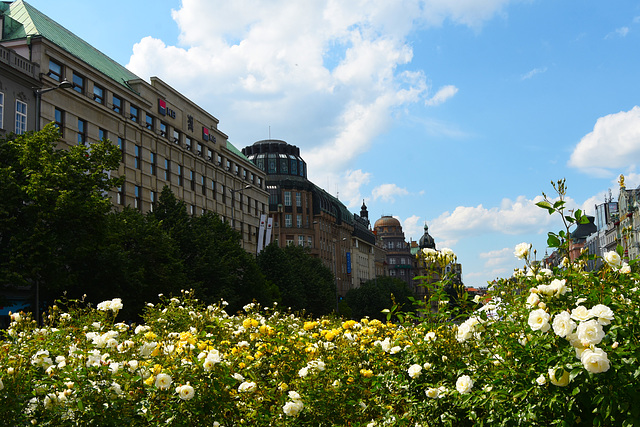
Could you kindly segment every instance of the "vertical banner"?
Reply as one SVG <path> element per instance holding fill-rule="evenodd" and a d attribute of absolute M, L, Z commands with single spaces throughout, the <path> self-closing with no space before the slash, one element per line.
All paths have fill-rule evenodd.
<path fill-rule="evenodd" d="M 270 216 L 267 221 L 266 233 L 265 242 L 265 246 L 269 245 L 271 242 L 272 230 L 273 224 L 273 220 Z"/>
<path fill-rule="evenodd" d="M 347 271 L 347 274 L 351 274 L 351 254 L 350 252 L 346 252 Z"/>
<path fill-rule="evenodd" d="M 264 236 L 266 224 L 266 214 L 261 214 L 260 219 L 260 223 L 259 227 L 258 236 L 257 253 L 260 253 L 264 246 Z"/>

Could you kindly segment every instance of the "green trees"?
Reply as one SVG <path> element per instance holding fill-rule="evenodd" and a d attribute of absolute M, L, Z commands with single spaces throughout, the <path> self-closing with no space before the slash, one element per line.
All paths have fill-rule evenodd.
<path fill-rule="evenodd" d="M 118 168 L 120 153 L 116 146 L 105 140 L 88 146 L 81 145 L 65 150 L 54 148 L 59 138 L 58 130 L 52 125 L 48 125 L 42 131 L 0 140 L 0 285 L 34 285 L 42 291 L 42 298 L 50 298 L 66 290 L 79 288 L 81 272 L 93 268 L 92 258 L 98 250 L 105 233 L 105 223 L 111 206 L 105 192 L 118 184 L 118 180 L 107 172 Z"/>
<path fill-rule="evenodd" d="M 321 316 L 335 310 L 336 302 L 334 277 L 331 271 L 324 265 L 320 259 L 311 257 L 308 250 L 300 246 L 289 245 L 283 249 L 272 243 L 264 249 L 257 258 L 258 263 L 268 280 L 275 284 L 279 289 L 281 298 L 281 304 L 294 310 L 305 310 L 315 316 Z"/>
<path fill-rule="evenodd" d="M 386 320 L 386 314 L 382 314 L 382 310 L 391 308 L 393 305 L 392 295 L 400 310 L 406 312 L 411 311 L 412 304 L 408 297 L 414 297 L 413 293 L 404 282 L 398 279 L 386 276 L 367 281 L 358 288 L 349 290 L 344 299 L 352 311 L 352 318 L 359 319 L 367 316 L 371 318 L 382 320 Z"/>
<path fill-rule="evenodd" d="M 82 298 L 95 303 L 117 297 L 127 301 L 121 316 L 134 321 L 141 313 L 145 302 L 157 301 L 157 294 L 176 295 L 182 289 L 193 289 L 200 300 L 206 303 L 228 301 L 227 311 L 234 312 L 253 301 L 268 305 L 276 301 L 296 310 L 306 309 L 315 315 L 329 314 L 335 308 L 335 287 L 332 273 L 300 247 L 283 248 L 269 247 L 261 254 L 259 262 L 242 248 L 240 235 L 216 215 L 209 213 L 193 217 L 187 214 L 186 205 L 175 197 L 168 187 L 164 188 L 154 212 L 145 213 L 129 208 L 115 212 L 107 193 L 123 181 L 107 172 L 118 169 L 122 152 L 107 140 L 58 150 L 59 133 L 53 125 L 48 125 L 42 131 L 0 140 L 0 294 L 4 287 L 21 287 L 34 290 L 32 304 L 49 305 L 63 295 L 73 299 Z"/>

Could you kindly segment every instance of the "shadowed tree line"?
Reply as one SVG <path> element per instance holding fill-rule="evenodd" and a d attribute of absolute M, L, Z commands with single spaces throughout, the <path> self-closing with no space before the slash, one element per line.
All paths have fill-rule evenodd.
<path fill-rule="evenodd" d="M 205 303 L 214 303 L 223 299 L 228 302 L 227 311 L 234 312 L 253 300 L 265 305 L 277 303 L 286 308 L 316 316 L 328 314 L 335 310 L 335 284 L 331 271 L 302 247 L 269 245 L 256 258 L 242 249 L 240 235 L 213 213 L 189 216 L 185 203 L 177 199 L 167 186 L 163 189 L 153 212 L 143 213 L 130 207 L 115 211 L 106 193 L 124 181 L 108 172 L 117 170 L 123 153 L 108 140 L 62 149 L 55 148 L 60 134 L 52 124 L 41 131 L 18 136 L 12 135 L 0 140 L 0 285 L 4 291 L 18 287 L 39 291 L 38 300 L 44 305 L 52 303 L 63 295 L 70 299 L 84 298 L 94 303 L 117 297 L 125 301 L 123 317 L 134 320 L 139 316 L 145 303 L 157 301 L 159 292 L 168 295 L 179 294 L 181 289 L 193 289 L 197 297 Z M 364 309 L 359 308 L 360 300 L 353 299 L 354 315 L 369 314 L 389 307 L 382 304 L 372 305 L 370 292 Z"/>

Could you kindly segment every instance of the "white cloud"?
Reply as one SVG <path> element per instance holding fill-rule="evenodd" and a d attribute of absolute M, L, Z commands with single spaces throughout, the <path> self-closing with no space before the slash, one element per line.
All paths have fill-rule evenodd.
<path fill-rule="evenodd" d="M 171 46 L 156 38 L 146 37 L 134 46 L 128 68 L 145 79 L 155 74 L 220 119 L 220 127 L 240 148 L 266 136 L 269 128 L 275 137 L 303 148 L 312 181 L 322 182 L 349 169 L 355 159 L 370 149 L 373 141 L 389 128 L 394 113 L 411 104 L 425 101 L 429 90 L 424 70 L 409 70 L 414 53 L 407 36 L 417 28 L 426 25 L 442 25 L 445 21 L 477 28 L 502 10 L 509 0 L 472 1 L 468 0 L 400 0 L 394 3 L 383 0 L 357 0 L 346 2 L 323 0 L 306 2 L 243 0 L 223 3 L 204 0 L 183 0 L 179 9 L 172 11 L 172 16 L 180 29 L 179 46 Z M 429 101 L 435 105 L 453 96 L 457 88 L 446 85 Z"/>
<path fill-rule="evenodd" d="M 486 259 L 485 263 L 485 267 L 491 267 L 500 266 L 508 262 L 512 262 L 514 257 L 514 248 L 502 248 L 504 249 L 495 250 L 487 252 L 481 253 L 477 256 L 482 259 Z"/>
<path fill-rule="evenodd" d="M 547 67 L 543 67 L 541 68 L 536 68 L 528 72 L 521 76 L 521 80 L 525 80 L 529 79 L 538 74 L 544 73 L 547 71 Z"/>
<path fill-rule="evenodd" d="M 571 155 L 568 165 L 598 176 L 613 176 L 611 169 L 634 168 L 640 161 L 640 143 L 640 107 L 636 106 L 629 111 L 612 114 L 599 118 L 596 123 L 592 132 L 583 137 L 576 147 Z"/>
<path fill-rule="evenodd" d="M 458 92 L 458 88 L 452 85 L 448 85 L 441 88 L 432 98 L 425 100 L 425 104 L 429 106 L 435 106 L 439 105 L 443 103 L 447 100 L 452 97 Z"/>
<path fill-rule="evenodd" d="M 363 199 L 360 192 L 361 187 L 369 182 L 371 177 L 371 173 L 366 173 L 361 170 L 349 170 L 344 173 L 343 178 L 339 181 L 346 184 L 340 190 L 340 197 L 344 204 L 351 209 L 355 209 L 360 207 Z"/>
<path fill-rule="evenodd" d="M 402 221 L 398 218 L 402 222 L 402 227 L 406 240 L 412 239 L 416 241 L 423 235 L 424 231 L 424 225 L 420 222 L 421 218 L 416 215 L 414 215 Z"/>
<path fill-rule="evenodd" d="M 614 30 L 614 31 L 610 33 L 605 36 L 605 39 L 609 39 L 615 37 L 615 36 L 624 38 L 628 34 L 630 30 L 629 27 L 624 26 Z"/>
<path fill-rule="evenodd" d="M 497 233 L 511 235 L 530 233 L 538 234 L 547 231 L 555 220 L 555 216 L 550 216 L 547 211 L 538 207 L 534 204 L 544 199 L 540 195 L 532 199 L 528 199 L 521 195 L 514 201 L 505 198 L 499 207 L 485 208 L 482 204 L 474 207 L 459 206 L 452 212 L 445 212 L 431 222 L 430 233 L 438 240 L 445 240 L 455 242 L 463 238 L 491 233 Z M 567 206 L 574 205 L 573 201 L 567 199 Z"/>
<path fill-rule="evenodd" d="M 395 201 L 395 197 L 408 195 L 410 193 L 404 188 L 399 187 L 395 184 L 383 184 L 372 189 L 372 196 L 374 200 L 381 199 L 386 202 L 390 202 L 391 203 Z"/>

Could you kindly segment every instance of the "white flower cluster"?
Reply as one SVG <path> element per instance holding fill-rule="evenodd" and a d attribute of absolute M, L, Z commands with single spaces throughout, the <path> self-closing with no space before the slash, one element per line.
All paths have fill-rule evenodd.
<path fill-rule="evenodd" d="M 385 340 L 381 341 L 378 340 L 374 342 L 374 345 L 379 346 L 381 347 L 383 351 L 390 354 L 394 354 L 398 353 L 403 349 L 399 346 L 392 346 L 392 344 L 388 336 Z"/>
<path fill-rule="evenodd" d="M 245 393 L 249 393 L 253 392 L 258 389 L 257 388 L 257 384 L 254 382 L 247 382 L 245 381 L 240 384 L 238 388 L 238 392 Z"/>
<path fill-rule="evenodd" d="M 307 365 L 299 370 L 298 375 L 302 378 L 306 377 L 309 373 L 324 371 L 326 367 L 324 362 L 322 360 L 316 359 L 318 360 L 313 360 L 307 363 Z"/>
<path fill-rule="evenodd" d="M 102 302 L 97 305 L 97 309 L 103 311 L 113 311 L 115 312 L 121 310 L 123 307 L 122 300 L 119 298 L 114 298 L 114 299 Z"/>
<path fill-rule="evenodd" d="M 520 259 L 526 259 L 528 256 L 530 252 L 532 245 L 532 244 L 523 242 L 517 245 L 516 245 L 514 253 L 515 256 Z"/>
<path fill-rule="evenodd" d="M 480 317 L 472 316 L 464 322 L 458 326 L 457 331 L 457 338 L 458 342 L 463 342 L 469 339 L 475 335 L 473 334 L 478 334 L 484 330 L 483 321 Z"/>
<path fill-rule="evenodd" d="M 568 340 L 574 348 L 585 369 L 592 373 L 598 373 L 605 372 L 609 369 L 610 365 L 606 352 L 595 346 L 601 342 L 605 335 L 603 327 L 610 324 L 614 317 L 613 311 L 605 305 L 598 304 L 589 309 L 580 304 L 570 312 L 564 311 L 555 315 L 551 324 L 549 323 L 551 315 L 541 308 L 531 311 L 527 322 L 533 331 L 547 332 L 552 327 L 555 334 Z M 564 375 L 560 378 L 555 378 L 555 368 L 551 368 L 548 373 L 552 383 L 558 385 L 565 385 Z M 568 375 L 565 381 L 568 385 Z"/>
<path fill-rule="evenodd" d="M 221 356 L 218 350 L 213 349 L 206 352 L 202 352 L 198 355 L 198 359 L 203 361 L 202 364 L 205 371 L 211 371 L 215 365 L 221 362 L 222 360 Z"/>
<path fill-rule="evenodd" d="M 299 394 L 294 391 L 289 391 L 288 395 L 291 401 L 287 402 L 283 407 L 283 412 L 288 416 L 297 416 L 301 412 L 304 407 L 304 405 Z"/>
<path fill-rule="evenodd" d="M 424 248 L 422 251 L 425 261 L 441 264 L 443 266 L 456 262 L 457 257 L 452 249 L 448 248 L 443 248 L 439 251 L 434 249 L 428 248 Z"/>

